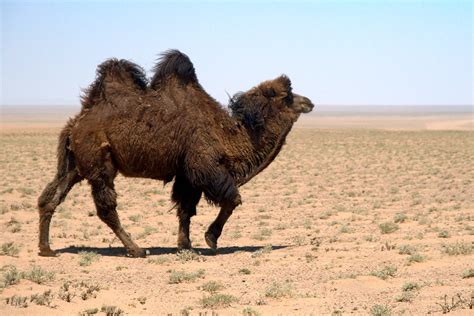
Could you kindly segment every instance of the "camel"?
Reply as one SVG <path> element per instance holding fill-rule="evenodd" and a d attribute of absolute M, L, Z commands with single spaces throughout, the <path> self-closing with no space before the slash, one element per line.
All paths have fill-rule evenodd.
<path fill-rule="evenodd" d="M 208 246 L 215 251 L 225 224 L 237 206 L 241 204 L 240 187 L 267 167 L 279 153 L 289 132 L 301 113 L 309 113 L 314 107 L 309 99 L 292 92 L 290 79 L 284 75 L 262 83 L 246 92 L 237 94 L 231 98 L 227 110 L 205 91 L 198 81 L 194 67 L 188 56 L 177 50 L 171 50 L 162 54 L 154 69 L 153 77 L 149 81 L 141 67 L 127 60 L 110 59 L 99 65 L 95 80 L 84 92 L 81 98 L 82 109 L 79 114 L 69 120 L 59 135 L 57 173 L 54 178 L 45 188 L 38 200 L 39 218 L 39 256 L 55 256 L 56 252 L 50 248 L 49 237 L 50 223 L 55 210 L 75 184 L 86 179 L 90 185 L 98 216 L 115 234 L 121 241 L 130 257 L 145 257 L 146 252 L 135 243 L 121 225 L 116 209 L 116 193 L 114 189 L 114 180 L 118 172 L 127 177 L 138 177 L 162 180 L 165 184 L 174 180 L 171 198 L 176 208 L 179 222 L 177 250 L 192 249 L 189 233 L 191 219 L 196 213 L 196 206 L 203 195 L 209 203 L 220 207 L 219 213 L 205 233 L 205 240 Z"/>

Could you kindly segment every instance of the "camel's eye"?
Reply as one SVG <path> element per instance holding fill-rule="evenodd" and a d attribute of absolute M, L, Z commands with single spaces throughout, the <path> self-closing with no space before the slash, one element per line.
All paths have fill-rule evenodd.
<path fill-rule="evenodd" d="M 283 98 L 284 102 L 288 105 L 291 105 L 293 102 L 293 95 L 291 91 L 289 91 L 289 93 Z"/>

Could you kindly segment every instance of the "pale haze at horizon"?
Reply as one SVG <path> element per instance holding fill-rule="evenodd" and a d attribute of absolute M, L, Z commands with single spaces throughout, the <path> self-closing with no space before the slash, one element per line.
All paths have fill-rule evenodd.
<path fill-rule="evenodd" d="M 199 80 L 205 89 L 220 102 L 227 103 L 227 95 L 246 90 L 264 80 L 271 79 L 285 73 L 291 78 L 295 92 L 307 95 L 317 104 L 352 105 L 473 105 L 472 8 L 471 1 L 379 1 L 245 2 L 218 3 L 214 2 L 119 2 L 1 2 L 1 105 L 77 105 L 82 87 L 87 87 L 94 79 L 96 66 L 107 58 L 114 57 L 130 59 L 145 68 L 149 76 L 159 53 L 171 48 L 177 48 L 189 55 L 195 66 Z"/>

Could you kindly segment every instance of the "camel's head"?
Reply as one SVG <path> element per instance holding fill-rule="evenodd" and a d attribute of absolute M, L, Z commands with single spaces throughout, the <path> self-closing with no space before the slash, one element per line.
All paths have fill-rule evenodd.
<path fill-rule="evenodd" d="M 283 75 L 273 80 L 266 81 L 244 93 L 237 93 L 230 101 L 230 108 L 234 117 L 243 122 L 245 126 L 254 130 L 258 129 L 265 124 L 265 119 L 269 117 L 286 117 L 290 118 L 295 122 L 301 113 L 307 113 L 311 112 L 314 106 L 310 99 L 292 92 L 291 81 L 287 76 Z"/>

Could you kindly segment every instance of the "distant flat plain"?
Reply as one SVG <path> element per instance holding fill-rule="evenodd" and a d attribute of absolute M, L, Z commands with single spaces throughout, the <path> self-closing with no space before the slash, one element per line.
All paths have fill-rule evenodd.
<path fill-rule="evenodd" d="M 324 105 L 316 107 L 313 113 L 301 117 L 296 126 L 306 128 L 339 129 L 339 128 L 403 130 L 473 130 L 474 126 L 473 106 L 359 106 Z M 61 127 L 67 118 L 79 112 L 80 106 L 2 106 L 0 120 L 3 132 L 25 127 L 32 128 L 54 128 Z"/>

